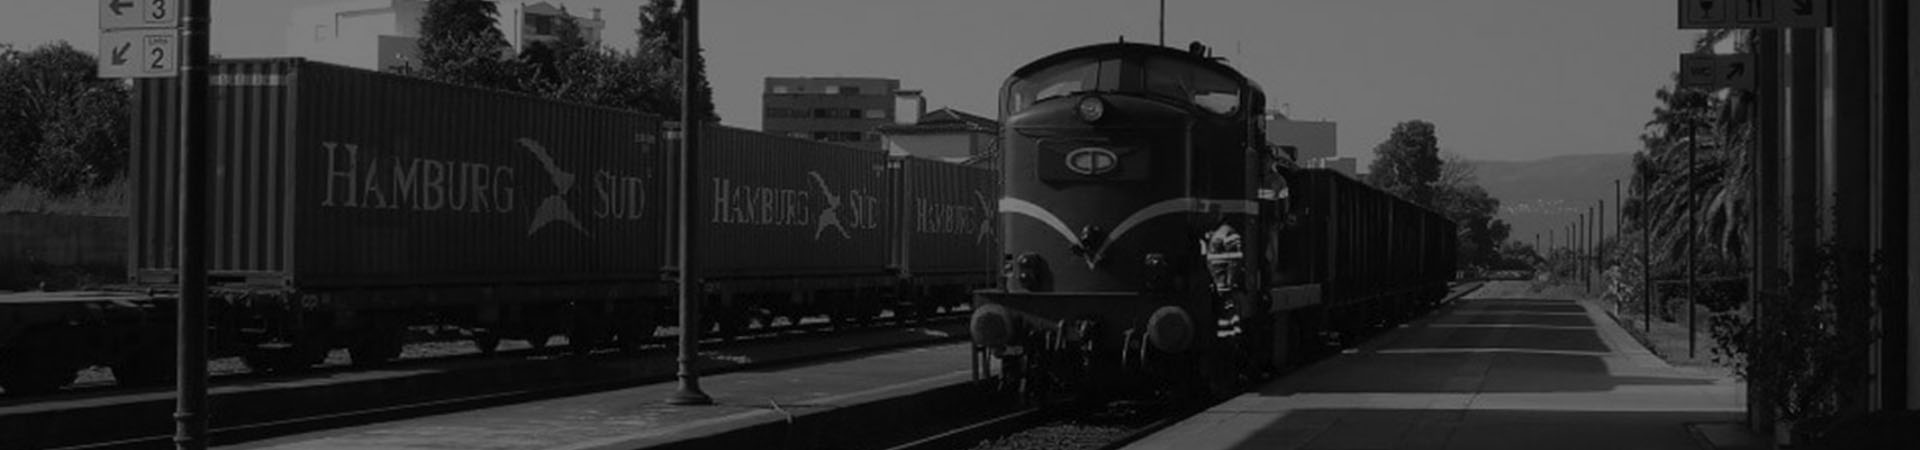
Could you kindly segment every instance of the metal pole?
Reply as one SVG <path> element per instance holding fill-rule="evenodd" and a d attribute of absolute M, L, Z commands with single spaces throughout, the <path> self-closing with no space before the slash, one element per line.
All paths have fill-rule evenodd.
<path fill-rule="evenodd" d="M 1686 276 L 1688 304 L 1687 321 L 1689 358 L 1696 357 L 1695 315 L 1696 288 L 1695 261 L 1696 246 L 1695 237 L 1697 224 L 1694 203 L 1695 160 L 1697 147 L 1697 124 L 1689 127 L 1687 181 L 1683 193 L 1686 197 L 1686 209 L 1688 217 L 1688 229 L 1686 239 Z"/>
<path fill-rule="evenodd" d="M 1643 244 L 1640 258 L 1643 286 L 1643 299 L 1644 325 L 1645 331 L 1650 336 L 1653 320 L 1652 314 L 1653 292 L 1651 281 L 1651 227 L 1650 218 L 1646 209 L 1649 202 L 1650 195 L 1648 191 L 1647 180 L 1642 174 L 1638 188 L 1639 202 L 1636 209 L 1639 215 L 1638 222 Z"/>
<path fill-rule="evenodd" d="M 1586 257 L 1583 261 L 1587 262 L 1587 267 L 1583 274 L 1587 290 L 1591 293 L 1593 280 L 1597 269 L 1597 242 L 1594 224 L 1596 220 L 1593 207 L 1589 207 L 1589 213 L 1584 217 L 1585 223 L 1583 235 L 1583 248 L 1586 252 Z"/>
<path fill-rule="evenodd" d="M 177 336 L 175 436 L 175 449 L 206 449 L 206 393 L 207 389 L 206 324 L 207 219 L 208 107 L 208 74 L 210 67 L 210 0 L 189 0 L 184 2 L 180 35 L 184 46 L 179 64 L 181 181 L 180 193 L 179 268 L 180 299 L 176 314 Z"/>
<path fill-rule="evenodd" d="M 683 34 L 682 43 L 682 140 L 679 174 L 679 274 L 678 292 L 680 326 L 678 364 L 679 388 L 666 402 L 676 405 L 709 405 L 714 402 L 700 387 L 695 363 L 698 353 L 698 340 L 703 328 L 699 311 L 703 296 L 697 263 L 697 227 L 695 223 L 698 191 L 697 175 L 700 137 L 705 127 L 696 109 L 699 96 L 697 70 L 699 57 L 698 0 L 688 0 L 682 7 Z"/>
<path fill-rule="evenodd" d="M 1624 228 L 1623 221 L 1624 217 L 1622 212 L 1623 202 L 1621 191 L 1621 179 L 1613 180 L 1616 191 L 1615 214 L 1616 232 L 1616 236 L 1622 236 L 1624 232 Z"/>
<path fill-rule="evenodd" d="M 1159 18 L 1158 22 L 1159 40 L 1159 45 L 1165 47 L 1165 0 L 1160 0 L 1159 5 Z"/>

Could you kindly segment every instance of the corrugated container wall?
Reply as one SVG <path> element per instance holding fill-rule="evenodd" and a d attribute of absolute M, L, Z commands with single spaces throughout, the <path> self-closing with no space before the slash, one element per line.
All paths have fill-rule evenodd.
<path fill-rule="evenodd" d="M 997 199 L 994 195 L 994 174 L 991 170 L 911 157 L 897 158 L 903 199 L 902 231 L 907 237 L 903 251 L 904 267 L 914 274 L 993 274 L 997 266 Z"/>
<path fill-rule="evenodd" d="M 890 194 L 886 155 L 881 152 L 799 139 L 722 126 L 708 126 L 702 140 L 698 201 L 702 202 L 702 239 L 700 266 L 704 277 L 739 278 L 884 275 L 888 270 L 895 201 Z"/>
<path fill-rule="evenodd" d="M 211 114 L 211 274 L 219 281 L 267 282 L 302 287 L 338 287 L 650 280 L 658 278 L 661 264 L 658 234 L 667 209 L 658 199 L 662 178 L 658 165 L 659 121 L 652 116 L 292 59 L 222 61 L 214 65 Z M 177 258 L 177 87 L 168 80 L 141 80 L 134 93 L 134 271 L 145 280 L 169 283 Z"/>

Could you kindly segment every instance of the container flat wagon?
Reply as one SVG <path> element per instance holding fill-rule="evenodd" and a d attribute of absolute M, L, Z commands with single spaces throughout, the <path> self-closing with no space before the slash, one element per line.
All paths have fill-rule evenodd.
<path fill-rule="evenodd" d="M 634 348 L 673 315 L 675 167 L 677 148 L 655 116 L 293 59 L 221 60 L 213 68 L 210 159 L 210 349 L 214 356 L 240 356 L 254 370 L 294 370 L 318 364 L 334 349 L 345 348 L 354 364 L 380 363 L 398 357 L 408 328 L 456 330 L 489 352 L 503 339 L 523 339 L 539 347 L 560 334 L 578 351 L 616 344 Z M 997 266 L 995 236 L 980 228 L 993 175 L 986 170 L 714 125 L 708 129 L 699 174 L 702 272 L 710 325 L 730 334 L 754 320 L 827 314 L 856 324 L 890 309 L 897 314 L 923 313 L 964 301 L 966 290 L 991 283 Z M 44 293 L 0 297 L 0 388 L 11 393 L 57 390 L 89 366 L 108 366 L 121 383 L 152 384 L 171 376 L 172 300 L 178 294 L 178 89 L 170 82 L 143 79 L 134 89 L 131 176 L 135 187 L 128 236 L 129 289 L 119 293 L 76 295 Z"/>
<path fill-rule="evenodd" d="M 347 346 L 356 361 L 397 357 L 403 326 L 438 321 L 465 326 L 489 349 L 503 336 L 544 343 L 549 336 L 572 330 L 574 340 L 601 341 L 621 335 L 650 336 L 653 311 L 641 311 L 620 300 L 659 295 L 661 255 L 656 237 L 662 226 L 658 120 L 647 115 L 291 59 L 226 61 L 215 65 L 212 80 L 210 282 L 219 300 L 217 344 L 263 369 L 316 364 L 332 346 Z M 142 80 L 135 89 L 132 165 L 136 194 L 132 210 L 131 270 L 137 284 L 165 288 L 175 283 L 178 167 L 178 86 L 164 80 Z"/>

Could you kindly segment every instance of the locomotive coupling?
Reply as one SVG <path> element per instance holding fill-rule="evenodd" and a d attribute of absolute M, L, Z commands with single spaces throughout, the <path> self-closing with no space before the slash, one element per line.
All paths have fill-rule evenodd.
<path fill-rule="evenodd" d="M 1147 340 L 1163 353 L 1176 354 L 1186 351 L 1193 342 L 1194 329 L 1193 319 L 1183 308 L 1176 306 L 1162 306 L 1152 313 L 1147 322 Z"/>

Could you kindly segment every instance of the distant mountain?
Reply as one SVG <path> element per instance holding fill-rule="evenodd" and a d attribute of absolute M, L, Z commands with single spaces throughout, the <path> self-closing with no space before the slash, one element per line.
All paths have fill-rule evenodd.
<path fill-rule="evenodd" d="M 1559 156 L 1527 161 L 1474 161 L 1478 183 L 1502 203 L 1501 218 L 1513 226 L 1511 239 L 1531 244 L 1537 232 L 1544 247 L 1550 229 L 1556 238 L 1562 238 L 1564 226 L 1573 222 L 1602 199 L 1607 203 L 1604 215 L 1606 232 L 1611 236 L 1616 230 L 1616 206 L 1614 180 L 1621 180 L 1622 196 L 1630 189 L 1632 153 Z"/>

